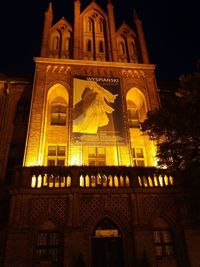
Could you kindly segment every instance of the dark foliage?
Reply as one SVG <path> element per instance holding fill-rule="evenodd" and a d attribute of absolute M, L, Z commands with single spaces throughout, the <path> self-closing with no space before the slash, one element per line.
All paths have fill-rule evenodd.
<path fill-rule="evenodd" d="M 144 133 L 149 135 L 150 138 L 157 141 L 158 145 L 157 155 L 159 159 L 158 165 L 162 166 L 166 166 L 177 170 L 177 168 L 182 170 L 189 169 L 193 165 L 197 166 L 200 162 L 200 72 L 197 72 L 191 75 L 181 76 L 179 81 L 181 86 L 174 91 L 168 91 L 168 93 L 161 94 L 162 107 L 158 109 L 149 112 L 146 119 L 142 124 L 142 129 Z"/>

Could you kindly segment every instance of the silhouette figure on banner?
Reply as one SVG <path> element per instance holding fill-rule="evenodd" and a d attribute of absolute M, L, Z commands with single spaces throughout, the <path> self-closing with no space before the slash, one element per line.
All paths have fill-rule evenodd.
<path fill-rule="evenodd" d="M 110 92 L 95 82 L 93 81 L 83 81 L 85 88 L 81 96 L 81 100 L 74 105 L 73 116 L 73 132 L 93 134 L 97 133 L 99 127 L 105 126 L 109 124 L 109 119 L 107 114 L 111 114 L 114 110 L 108 103 L 113 103 L 118 95 L 116 94 L 114 95 Z"/>

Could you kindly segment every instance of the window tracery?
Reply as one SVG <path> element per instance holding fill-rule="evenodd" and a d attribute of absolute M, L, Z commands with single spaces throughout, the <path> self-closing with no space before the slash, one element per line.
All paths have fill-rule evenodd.
<path fill-rule="evenodd" d="M 66 125 L 67 109 L 66 105 L 60 104 L 52 104 L 51 109 L 51 125 Z"/>

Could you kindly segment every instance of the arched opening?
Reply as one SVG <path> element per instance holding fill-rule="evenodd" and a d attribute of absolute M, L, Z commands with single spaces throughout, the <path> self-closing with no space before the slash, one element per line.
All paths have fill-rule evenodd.
<path fill-rule="evenodd" d="M 153 142 L 148 137 L 143 135 L 140 128 L 140 123 L 144 121 L 146 117 L 147 109 L 147 105 L 145 97 L 141 90 L 135 87 L 133 87 L 128 91 L 126 95 L 127 111 L 127 116 L 130 136 L 132 165 L 134 166 L 138 166 L 142 167 L 147 166 L 154 166 L 156 161 L 155 160 L 155 146 Z"/>
<path fill-rule="evenodd" d="M 105 24 L 105 20 L 102 16 L 97 10 L 88 12 L 83 16 L 84 33 L 83 31 L 83 57 L 85 60 L 87 56 L 89 60 L 104 60 L 106 59 L 107 49 L 105 46 L 106 40 L 105 29 L 104 31 Z"/>
<path fill-rule="evenodd" d="M 129 62 L 129 52 L 127 44 L 127 40 L 125 36 L 124 35 L 120 35 L 118 38 L 117 42 L 118 46 L 118 53 L 121 58 L 122 62 Z"/>
<path fill-rule="evenodd" d="M 47 101 L 45 121 L 45 135 L 43 151 L 43 164 L 45 165 L 52 166 L 56 165 L 61 166 L 67 166 L 67 161 L 68 141 L 66 137 L 68 134 L 68 128 L 69 122 L 68 117 L 69 101 L 69 97 L 67 89 L 61 84 L 57 83 L 50 88 L 47 95 Z"/>
<path fill-rule="evenodd" d="M 59 31 L 58 30 L 54 30 L 50 33 L 49 46 L 49 50 L 52 56 L 54 57 L 58 57 L 60 52 L 61 46 L 61 35 Z"/>
<path fill-rule="evenodd" d="M 107 218 L 105 218 L 99 222 L 96 226 L 93 232 L 92 243 L 92 266 L 95 267 L 123 267 L 123 246 L 121 233 L 119 229 L 115 223 L 111 220 Z"/>
<path fill-rule="evenodd" d="M 129 127 L 132 128 L 139 128 L 140 126 L 140 122 L 144 121 L 144 120 L 146 117 L 147 110 L 146 107 L 146 103 L 145 98 L 143 94 L 140 90 L 136 88 L 133 88 L 129 90 L 126 96 L 127 108 L 128 117 Z"/>
<path fill-rule="evenodd" d="M 92 23 L 90 18 L 86 18 L 84 21 L 84 32 L 91 32 L 92 30 Z"/>
<path fill-rule="evenodd" d="M 63 85 L 59 84 L 55 84 L 49 91 L 48 93 L 47 100 L 48 105 L 47 108 L 47 124 L 50 125 L 63 125 L 63 126 L 67 125 L 68 105 L 68 100 L 69 98 L 68 93 L 66 89 Z"/>

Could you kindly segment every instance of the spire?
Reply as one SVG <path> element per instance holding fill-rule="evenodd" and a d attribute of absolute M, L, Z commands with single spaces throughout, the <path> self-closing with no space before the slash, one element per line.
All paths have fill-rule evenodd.
<path fill-rule="evenodd" d="M 52 2 L 50 1 L 46 12 L 45 13 L 45 20 L 48 20 L 48 22 L 50 25 L 51 27 L 52 23 L 53 17 Z"/>
<path fill-rule="evenodd" d="M 133 16 L 134 20 L 139 19 L 138 15 L 136 10 L 134 8 L 133 12 Z"/>
<path fill-rule="evenodd" d="M 81 4 L 80 0 L 75 0 L 74 3 L 74 45 L 73 58 L 76 59 L 80 59 L 80 20 L 81 8 Z"/>
<path fill-rule="evenodd" d="M 143 62 L 143 63 L 148 64 L 149 62 L 149 58 L 147 49 L 146 42 L 143 29 L 141 20 L 140 20 L 136 11 L 135 9 L 133 12 L 133 16 L 137 32 L 137 34 L 139 42 L 141 54 Z"/>
<path fill-rule="evenodd" d="M 43 30 L 43 34 L 41 50 L 41 56 L 43 57 L 47 56 L 48 46 L 48 34 L 50 29 L 52 25 L 53 15 L 52 6 L 52 2 L 49 2 L 48 8 L 47 9 L 45 13 L 44 25 Z"/>
<path fill-rule="evenodd" d="M 118 61 L 117 52 L 116 34 L 115 18 L 114 15 L 113 6 L 111 2 L 111 0 L 107 0 L 108 19 L 109 27 L 110 31 L 111 47 L 111 61 L 115 61 L 116 62 Z"/>
<path fill-rule="evenodd" d="M 52 12 L 52 2 L 50 0 L 49 5 L 47 9 L 47 12 Z"/>

